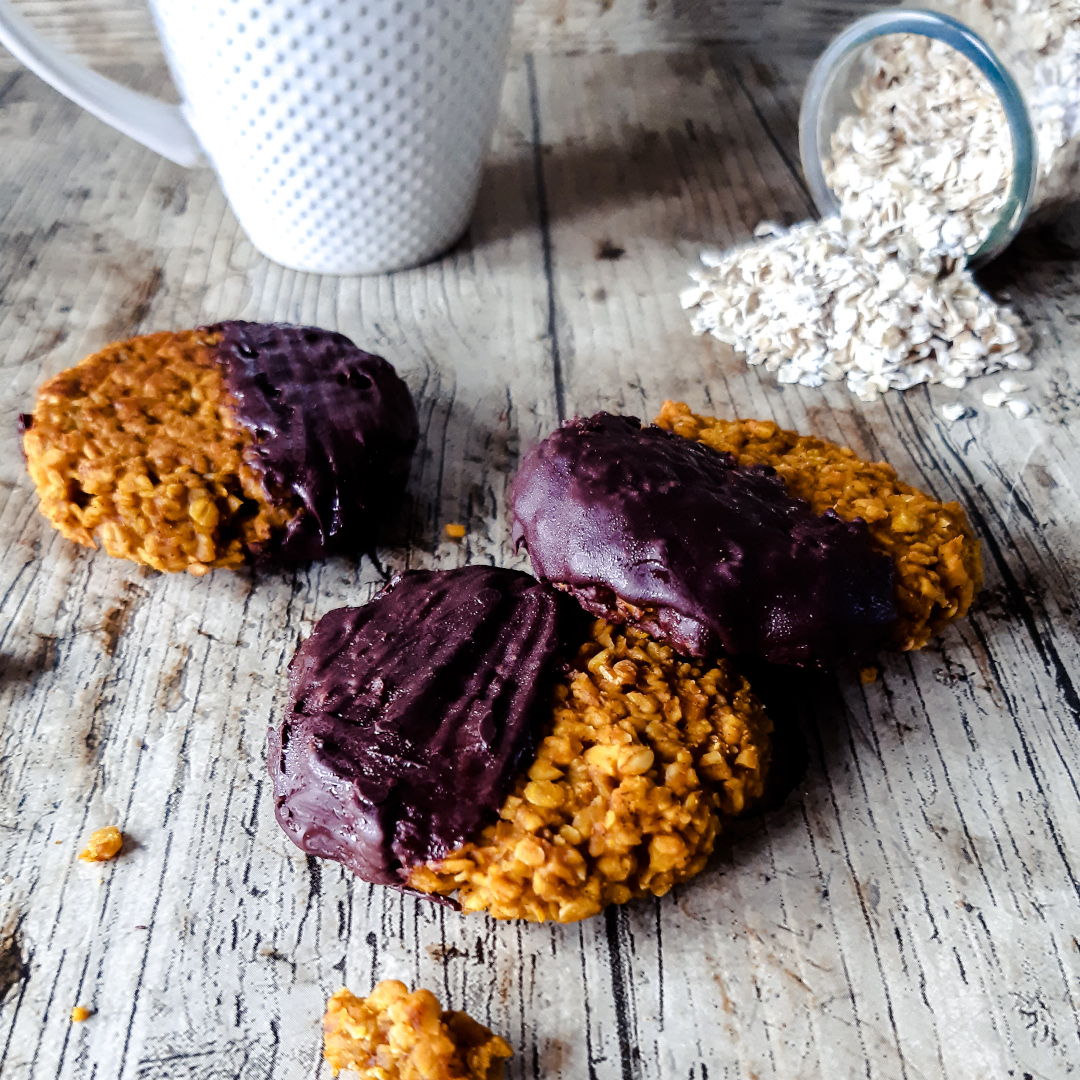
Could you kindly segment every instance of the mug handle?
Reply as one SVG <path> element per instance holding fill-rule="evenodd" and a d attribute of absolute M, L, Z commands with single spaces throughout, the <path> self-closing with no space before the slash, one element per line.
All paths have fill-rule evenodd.
<path fill-rule="evenodd" d="M 0 0 L 0 41 L 18 60 L 57 90 L 101 120 L 179 165 L 189 167 L 198 163 L 203 156 L 199 141 L 180 108 L 116 83 L 92 70 L 82 62 L 57 48 L 40 36 L 7 0 Z"/>

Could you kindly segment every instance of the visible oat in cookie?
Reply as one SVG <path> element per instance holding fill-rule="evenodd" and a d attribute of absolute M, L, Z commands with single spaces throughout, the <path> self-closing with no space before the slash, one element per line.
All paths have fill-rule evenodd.
<path fill-rule="evenodd" d="M 365 880 L 455 899 L 465 911 L 486 910 L 495 917 L 574 922 L 637 896 L 660 895 L 702 870 L 723 819 L 739 813 L 762 793 L 769 757 L 771 724 L 746 683 L 725 661 L 685 659 L 636 628 L 616 629 L 601 619 L 587 628 L 579 610 L 543 583 L 516 571 L 473 565 L 451 571 L 411 571 L 399 576 L 368 606 L 327 613 L 290 664 L 290 702 L 271 730 L 268 758 L 278 822 L 306 853 L 339 860 Z"/>
<path fill-rule="evenodd" d="M 569 922 L 595 915 L 608 905 L 647 895 L 662 895 L 703 869 L 724 818 L 737 814 L 762 793 L 770 752 L 770 722 L 745 681 L 724 661 L 687 661 L 634 628 L 616 628 L 600 619 L 566 674 L 554 687 L 554 715 L 532 763 L 501 807 L 500 820 L 484 829 L 480 837 L 440 861 L 413 869 L 408 884 L 421 891 L 456 895 L 464 910 L 486 910 L 497 918 Z"/>
<path fill-rule="evenodd" d="M 78 856 L 80 860 L 88 862 L 98 862 L 109 861 L 119 853 L 123 844 L 123 835 L 116 826 L 107 826 L 95 831 L 91 836 L 85 848 Z"/>
<path fill-rule="evenodd" d="M 896 570 L 896 602 L 901 616 L 894 632 L 894 647 L 904 650 L 919 648 L 954 619 L 965 615 L 982 582 L 980 547 L 958 502 L 943 503 L 899 480 L 894 469 L 884 462 L 864 462 L 849 449 L 812 436 L 801 436 L 770 421 L 726 420 L 693 414 L 686 404 L 666 401 L 655 424 L 734 456 L 741 465 L 765 464 L 774 468 L 792 493 L 808 501 L 819 515 L 832 508 L 843 520 L 865 519 L 873 546 L 893 558 Z"/>
<path fill-rule="evenodd" d="M 94 548 L 98 538 L 109 555 L 135 560 L 162 571 L 187 570 L 199 576 L 214 567 L 237 567 L 245 561 L 245 546 L 266 539 L 289 518 L 289 508 L 271 506 L 244 454 L 254 437 L 230 417 L 223 375 L 213 353 L 221 333 L 195 330 L 154 334 L 111 345 L 48 381 L 41 389 L 24 442 L 29 471 L 40 495 L 42 512 L 67 539 Z"/>
<path fill-rule="evenodd" d="M 410 993 L 404 984 L 394 979 L 380 982 L 366 999 L 359 998 L 343 987 L 329 999 L 324 1019 L 324 1056 L 335 1077 L 343 1068 L 363 1080 L 501 1080 L 504 1060 L 513 1055 L 507 1042 L 462 1012 L 443 1011 L 434 994 L 422 988 Z"/>

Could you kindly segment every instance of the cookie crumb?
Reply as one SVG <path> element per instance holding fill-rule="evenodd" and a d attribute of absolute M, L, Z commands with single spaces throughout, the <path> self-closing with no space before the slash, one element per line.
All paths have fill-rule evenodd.
<path fill-rule="evenodd" d="M 78 856 L 80 860 L 88 862 L 101 862 L 110 860 L 118 854 L 123 844 L 123 837 L 119 829 L 115 826 L 107 826 L 97 830 L 92 834 L 86 847 Z"/>
<path fill-rule="evenodd" d="M 463 1012 L 442 1011 L 438 998 L 424 988 L 410 994 L 405 984 L 395 979 L 380 982 L 365 1000 L 357 997 L 344 987 L 329 999 L 324 1017 L 324 1055 L 334 1077 L 344 1068 L 363 1080 L 502 1080 L 503 1060 L 513 1056 L 509 1044 Z"/>
<path fill-rule="evenodd" d="M 958 403 L 943 405 L 941 411 L 945 420 L 950 423 L 957 421 L 964 417 L 967 412 L 967 408 L 962 404 Z"/>
<path fill-rule="evenodd" d="M 70 1020 L 73 1022 L 81 1022 L 87 1020 L 92 1014 L 92 1010 L 82 1005 L 77 1005 L 71 1009 Z"/>
<path fill-rule="evenodd" d="M 874 666 L 867 666 L 860 668 L 859 672 L 861 683 L 865 685 L 877 681 L 879 674 L 879 669 Z"/>
<path fill-rule="evenodd" d="M 455 539 L 461 539 L 465 537 L 467 529 L 465 525 L 458 523 L 448 523 L 445 527 L 445 531 L 448 537 Z"/>

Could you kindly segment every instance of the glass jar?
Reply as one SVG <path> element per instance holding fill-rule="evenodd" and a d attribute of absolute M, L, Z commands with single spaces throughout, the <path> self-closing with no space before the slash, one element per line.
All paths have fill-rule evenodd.
<path fill-rule="evenodd" d="M 967 261 L 976 266 L 997 256 L 1032 217 L 1080 200 L 1080 3 L 1075 4 L 1075 16 L 1058 0 L 1031 0 L 1026 6 L 1012 0 L 959 0 L 939 10 L 889 9 L 860 18 L 837 37 L 817 61 L 804 93 L 800 118 L 800 149 L 805 176 L 818 210 L 823 216 L 838 213 L 838 202 L 826 179 L 826 161 L 831 150 L 831 136 L 844 116 L 857 111 L 852 95 L 866 72 L 866 53 L 876 40 L 887 35 L 916 34 L 936 39 L 954 48 L 980 71 L 1001 103 L 1011 138 L 1012 177 L 999 217 L 980 247 Z M 1038 8 L 1036 17 L 1018 10 Z"/>

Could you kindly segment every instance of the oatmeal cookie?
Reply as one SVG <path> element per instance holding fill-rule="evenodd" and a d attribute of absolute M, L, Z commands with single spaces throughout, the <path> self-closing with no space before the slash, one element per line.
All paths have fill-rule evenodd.
<path fill-rule="evenodd" d="M 697 662 L 684 659 L 638 630 L 597 620 L 574 661 L 553 688 L 553 714 L 534 760 L 501 806 L 498 821 L 486 827 L 477 839 L 439 861 L 413 869 L 408 883 L 419 891 L 456 895 L 464 911 L 485 910 L 497 918 L 568 922 L 594 916 L 609 904 L 666 892 L 703 869 L 722 824 L 762 795 L 770 753 L 771 723 L 747 684 L 726 661 Z"/>
<path fill-rule="evenodd" d="M 443 1011 L 435 995 L 423 988 L 410 993 L 404 984 L 393 979 L 380 982 L 367 998 L 360 999 L 343 987 L 328 1000 L 324 1021 L 324 1056 L 335 1077 L 343 1068 L 362 1080 L 502 1080 L 504 1061 L 513 1055 L 508 1043 L 463 1012 Z"/>
<path fill-rule="evenodd" d="M 636 629 L 589 622 L 567 597 L 522 572 L 474 565 L 451 571 L 413 571 L 399 576 L 366 607 L 332 611 L 321 620 L 290 665 L 290 697 L 282 720 L 271 729 L 268 758 L 278 823 L 307 854 L 339 860 L 364 880 L 404 888 L 502 918 L 578 920 L 636 896 L 662 895 L 703 868 L 721 824 L 761 795 L 769 759 L 771 725 L 745 681 L 724 661 L 688 661 Z"/>
<path fill-rule="evenodd" d="M 899 480 L 893 467 L 883 462 L 863 462 L 848 448 L 783 429 L 771 421 L 727 420 L 693 414 L 686 404 L 667 401 L 654 422 L 661 427 L 734 456 L 740 465 L 767 465 L 775 469 L 793 495 L 806 500 L 817 514 L 832 512 L 848 522 L 866 521 L 872 546 L 889 557 L 895 566 L 895 601 L 900 615 L 891 635 L 892 646 L 901 650 L 918 649 L 950 622 L 966 614 L 983 580 L 979 545 L 958 502 L 943 503 Z"/>
<path fill-rule="evenodd" d="M 193 330 L 157 333 L 113 344 L 49 380 L 39 392 L 33 413 L 22 418 L 24 451 L 44 516 L 67 538 L 166 571 L 186 570 L 199 576 L 218 566 L 234 568 L 251 558 L 303 563 L 334 550 L 368 544 L 380 515 L 403 488 L 419 429 L 409 391 L 385 360 L 360 351 L 344 336 L 313 328 L 226 322 Z"/>
<path fill-rule="evenodd" d="M 590 418 L 569 420 L 526 454 L 510 488 L 514 541 L 527 548 L 536 576 L 572 594 L 590 613 L 619 622 L 631 622 L 684 655 L 702 658 L 719 653 L 754 656 L 779 664 L 826 666 L 869 655 L 886 640 L 896 618 L 892 561 L 871 547 L 865 522 L 816 513 L 808 502 L 790 492 L 770 468 L 738 463 L 730 456 L 655 426 L 642 427 L 636 418 L 600 413 Z"/>

